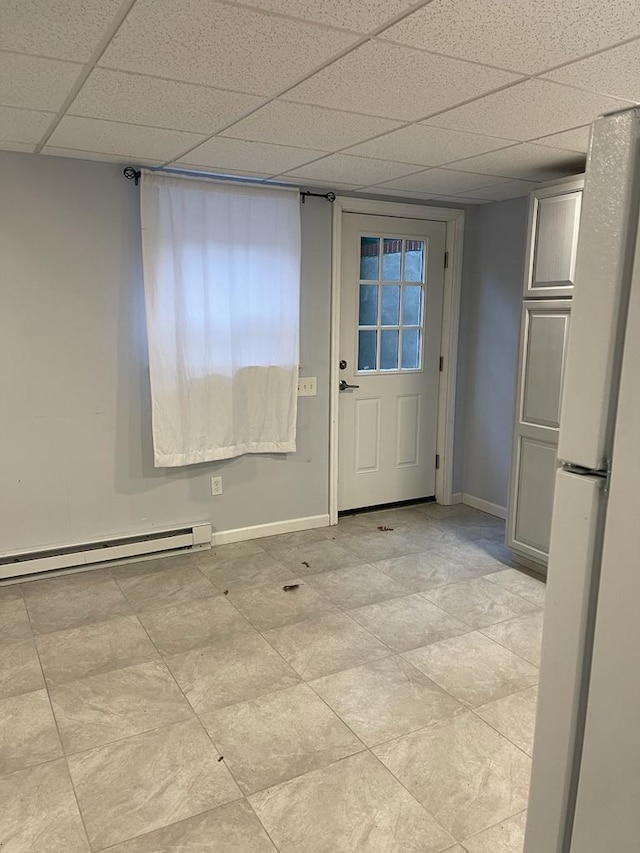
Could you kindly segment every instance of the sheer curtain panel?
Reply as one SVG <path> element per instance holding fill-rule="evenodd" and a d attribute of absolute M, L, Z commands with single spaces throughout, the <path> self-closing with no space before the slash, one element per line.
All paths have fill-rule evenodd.
<path fill-rule="evenodd" d="M 287 453 L 295 450 L 299 345 L 300 245 L 300 208 L 298 191 L 186 178 L 142 172 L 141 207 L 145 299 L 151 387 L 155 467 L 179 466 L 229 458 L 247 453 Z"/>

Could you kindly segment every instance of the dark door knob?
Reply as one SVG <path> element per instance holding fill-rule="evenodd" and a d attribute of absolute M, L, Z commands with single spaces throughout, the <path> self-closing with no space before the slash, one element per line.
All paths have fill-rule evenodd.
<path fill-rule="evenodd" d="M 348 384 L 345 380 L 341 380 L 339 385 L 339 389 L 340 391 L 344 391 L 348 389 L 356 389 L 360 387 L 359 385 L 352 384 Z"/>

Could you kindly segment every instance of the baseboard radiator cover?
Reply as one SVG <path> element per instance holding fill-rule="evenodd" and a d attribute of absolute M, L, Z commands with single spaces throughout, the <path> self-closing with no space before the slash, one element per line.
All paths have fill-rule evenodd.
<path fill-rule="evenodd" d="M 198 523 L 165 530 L 155 530 L 148 533 L 49 548 L 29 552 L 19 551 L 0 556 L 0 581 L 18 578 L 29 579 L 29 576 L 65 570 L 76 570 L 104 564 L 112 564 L 166 555 L 210 548 L 212 541 L 212 528 L 210 523 Z"/>

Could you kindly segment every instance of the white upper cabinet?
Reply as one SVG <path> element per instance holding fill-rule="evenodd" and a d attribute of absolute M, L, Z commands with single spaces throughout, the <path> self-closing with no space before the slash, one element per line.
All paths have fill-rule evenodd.
<path fill-rule="evenodd" d="M 571 179 L 562 184 L 537 190 L 531 193 L 529 217 L 530 224 L 525 277 L 525 298 L 554 298 L 572 295 L 575 279 L 575 265 L 580 219 L 583 179 Z"/>

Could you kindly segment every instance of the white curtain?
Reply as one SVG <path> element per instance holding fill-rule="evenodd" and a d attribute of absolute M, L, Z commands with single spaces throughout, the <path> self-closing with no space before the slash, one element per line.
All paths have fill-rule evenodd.
<path fill-rule="evenodd" d="M 142 172 L 141 205 L 145 299 L 152 401 L 154 455 L 156 467 L 178 466 L 228 458 L 247 453 L 287 453 L 295 450 L 299 346 L 300 238 L 300 207 L 298 191 L 202 180 Z"/>

